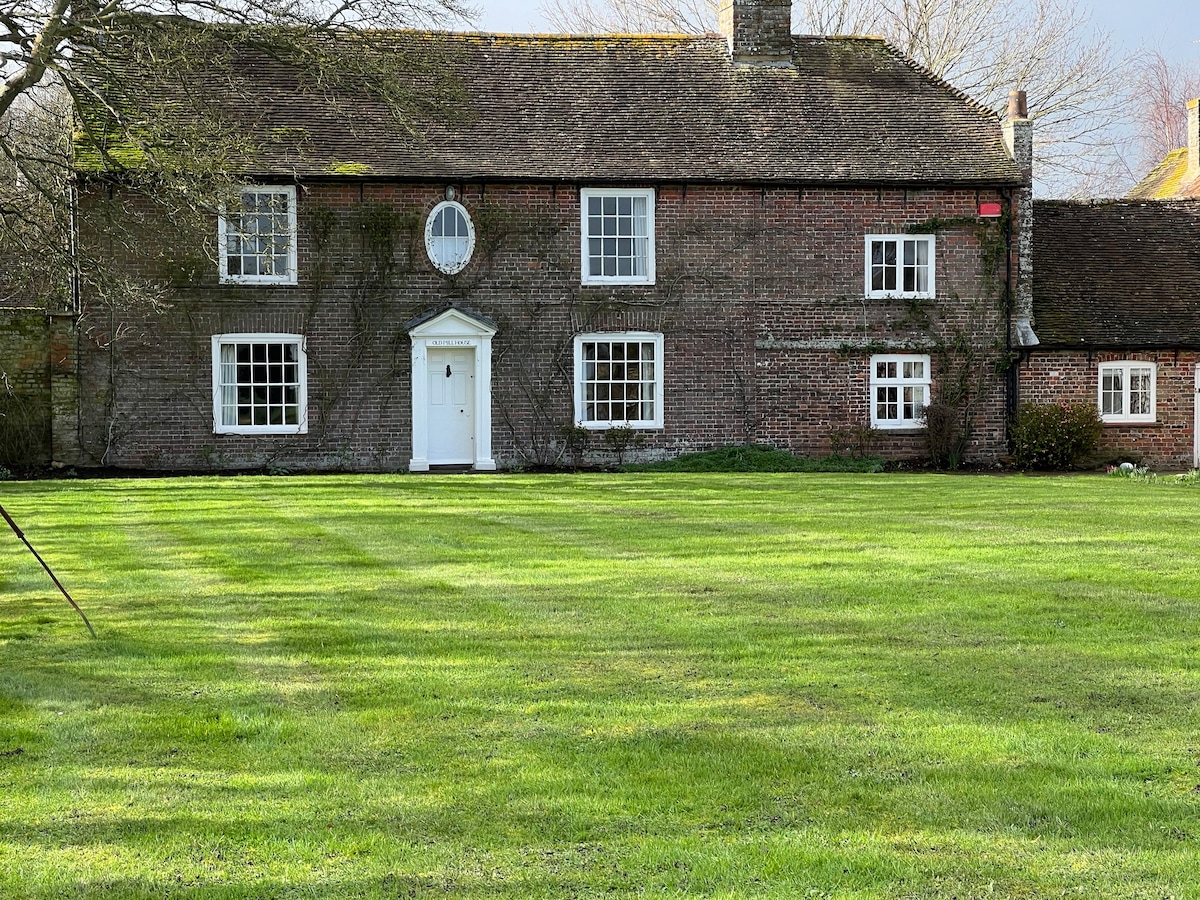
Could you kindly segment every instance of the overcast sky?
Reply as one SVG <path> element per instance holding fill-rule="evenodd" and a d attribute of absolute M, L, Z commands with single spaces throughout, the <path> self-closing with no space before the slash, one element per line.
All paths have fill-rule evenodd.
<path fill-rule="evenodd" d="M 1170 59 L 1200 63 L 1200 1 L 1191 0 L 1080 0 L 1081 7 L 1092 10 L 1093 22 L 1100 28 L 1111 33 L 1114 40 L 1132 50 L 1143 44 L 1159 46 Z M 478 25 L 481 30 L 504 32 L 543 32 L 550 29 L 538 10 L 540 0 L 474 0 L 483 9 Z"/>

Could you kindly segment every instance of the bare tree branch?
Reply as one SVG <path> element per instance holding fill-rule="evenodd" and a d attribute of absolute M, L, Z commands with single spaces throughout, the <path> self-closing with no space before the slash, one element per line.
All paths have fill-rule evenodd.
<path fill-rule="evenodd" d="M 195 72 L 217 73 L 239 51 L 252 47 L 284 60 L 335 104 L 341 86 L 361 85 L 385 102 L 400 124 L 448 93 L 432 75 L 436 60 L 398 58 L 375 45 L 389 29 L 445 27 L 468 21 L 475 13 L 465 0 L 0 0 L 0 257 L 0 295 L 34 301 L 67 294 L 70 272 L 76 267 L 111 286 L 124 282 L 98 274 L 100 262 L 72 259 L 68 200 L 72 173 L 81 164 L 69 138 L 73 129 L 93 174 L 114 175 L 152 198 L 168 220 L 205 223 L 240 172 L 234 162 L 248 158 L 253 150 L 222 108 L 192 84 Z M 257 85 L 239 80 L 229 68 L 227 94 L 241 90 L 247 108 L 253 108 Z M 186 125 L 167 116 L 172 105 L 184 104 L 192 115 Z M 360 52 L 347 53 L 343 41 L 358 39 Z M 155 291 L 131 290 L 141 300 Z M 154 84 L 146 83 L 145 72 L 154 72 Z"/>
<path fill-rule="evenodd" d="M 1135 59 L 1131 68 L 1129 102 L 1137 123 L 1134 139 L 1134 153 L 1139 174 L 1144 174 L 1172 151 L 1187 146 L 1187 125 L 1186 101 L 1200 97 L 1200 62 L 1189 66 L 1169 62 L 1159 48 L 1147 49 Z"/>

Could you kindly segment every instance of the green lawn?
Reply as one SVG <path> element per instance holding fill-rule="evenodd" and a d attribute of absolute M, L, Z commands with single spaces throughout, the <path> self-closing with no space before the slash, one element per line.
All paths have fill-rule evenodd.
<path fill-rule="evenodd" d="M 89 614 L 100 636 L 94 640 L 14 536 L 0 536 L 0 897 L 777 897 L 781 898 L 1200 897 L 1200 490 L 1100 477 L 1023 478 L 875 475 L 641 475 L 582 476 L 214 478 L 0 484 L 0 498 Z"/>

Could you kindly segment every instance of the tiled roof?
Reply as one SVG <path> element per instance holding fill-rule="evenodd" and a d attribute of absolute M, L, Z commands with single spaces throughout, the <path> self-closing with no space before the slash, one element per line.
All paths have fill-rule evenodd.
<path fill-rule="evenodd" d="M 1188 167 L 1188 148 L 1181 148 L 1171 152 L 1126 195 L 1126 199 L 1137 200 L 1200 199 L 1200 177 L 1185 184 L 1184 178 Z"/>
<path fill-rule="evenodd" d="M 1200 201 L 1115 201 L 1095 202 L 1039 201 L 1034 203 L 1033 258 L 1033 326 L 1044 348 L 1200 348 Z"/>
<path fill-rule="evenodd" d="M 223 111 L 229 121 L 241 123 L 257 150 L 241 162 L 243 173 L 462 180 L 725 181 L 758 183 L 1013 184 L 1021 175 L 1003 147 L 997 116 L 910 63 L 879 39 L 795 37 L 795 67 L 733 66 L 719 36 L 534 36 L 397 32 L 383 36 L 399 53 L 420 54 L 434 47 L 461 96 L 448 115 L 425 115 L 401 127 L 380 100 L 365 92 L 330 100 L 329 89 L 307 86 L 295 70 L 262 50 L 239 49 L 228 72 L 202 71 L 189 74 L 188 92 L 220 102 L 235 81 L 254 86 L 251 95 L 229 96 Z M 168 114 L 185 119 L 189 106 L 182 103 Z"/>

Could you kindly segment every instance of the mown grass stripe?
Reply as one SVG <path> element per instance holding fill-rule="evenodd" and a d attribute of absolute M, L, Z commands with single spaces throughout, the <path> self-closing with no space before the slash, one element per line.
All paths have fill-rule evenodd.
<path fill-rule="evenodd" d="M 3 503 L 48 553 L 101 632 L 92 642 L 12 545 L 0 547 L 0 897 L 716 896 L 747 897 L 1200 896 L 1193 873 L 1200 869 L 1200 573 L 1194 550 L 1200 493 L 1115 479 L 644 473 L 596 476 L 214 478 L 4 484 Z"/>

